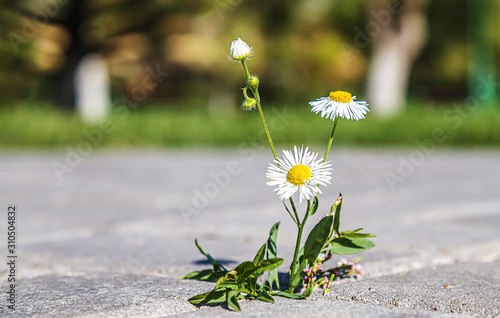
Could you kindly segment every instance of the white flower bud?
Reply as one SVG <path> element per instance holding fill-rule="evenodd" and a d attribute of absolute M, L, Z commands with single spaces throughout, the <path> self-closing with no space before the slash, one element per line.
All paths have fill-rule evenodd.
<path fill-rule="evenodd" d="M 249 47 L 247 43 L 238 38 L 238 39 L 233 41 L 230 48 L 229 55 L 230 58 L 235 61 L 241 61 L 247 58 L 251 53 L 251 47 Z"/>

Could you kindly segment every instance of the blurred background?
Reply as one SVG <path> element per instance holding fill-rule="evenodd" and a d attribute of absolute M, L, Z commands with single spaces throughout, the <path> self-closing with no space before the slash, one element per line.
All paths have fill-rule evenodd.
<path fill-rule="evenodd" d="M 498 146 L 500 142 L 499 68 L 500 62 L 500 0 L 294 0 L 290 1 L 238 0 L 142 1 L 124 0 L 3 0 L 1 4 L 0 71 L 0 147 L 63 147 L 87 138 L 96 146 L 237 146 L 260 126 L 257 112 L 246 113 L 239 110 L 242 100 L 241 87 L 246 84 L 242 66 L 228 61 L 227 54 L 231 41 L 239 37 L 253 47 L 254 53 L 249 62 L 250 73 L 259 75 L 261 96 L 267 119 L 285 120 L 287 125 L 270 126 L 278 144 L 305 143 L 324 143 L 327 137 L 317 131 L 329 131 L 331 122 L 311 113 L 308 102 L 336 90 L 346 90 L 369 102 L 371 111 L 361 125 L 342 121 L 345 130 L 335 141 L 346 144 L 415 146 L 415 140 L 431 138 L 436 128 L 444 130 L 447 136 L 445 145 Z M 97 128 L 104 137 L 91 139 L 84 133 Z"/>

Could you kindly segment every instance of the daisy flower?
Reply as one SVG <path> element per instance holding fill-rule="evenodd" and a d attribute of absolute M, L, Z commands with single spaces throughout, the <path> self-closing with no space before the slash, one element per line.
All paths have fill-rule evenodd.
<path fill-rule="evenodd" d="M 244 60 L 251 55 L 252 49 L 248 45 L 248 44 L 239 38 L 237 38 L 237 40 L 232 41 L 230 48 L 229 54 L 229 58 L 235 61 L 240 61 Z"/>
<path fill-rule="evenodd" d="M 309 200 L 314 198 L 317 194 L 321 192 L 318 185 L 326 186 L 331 181 L 331 166 L 328 162 L 324 163 L 323 158 L 317 159 L 319 153 L 310 152 L 306 146 L 305 151 L 303 147 L 299 148 L 295 146 L 293 151 L 284 150 L 282 159 L 273 160 L 277 165 L 270 164 L 266 176 L 266 177 L 272 180 L 266 183 L 270 186 L 278 186 L 275 190 L 282 201 L 288 199 L 297 193 L 299 204 L 304 200 Z"/>
<path fill-rule="evenodd" d="M 338 116 L 348 119 L 364 119 L 364 115 L 369 111 L 367 102 L 363 101 L 356 101 L 356 96 L 352 96 L 349 92 L 341 91 L 331 91 L 328 97 L 321 97 L 315 101 L 309 103 L 312 107 L 312 111 L 316 113 L 321 112 L 321 116 L 334 120 Z"/>

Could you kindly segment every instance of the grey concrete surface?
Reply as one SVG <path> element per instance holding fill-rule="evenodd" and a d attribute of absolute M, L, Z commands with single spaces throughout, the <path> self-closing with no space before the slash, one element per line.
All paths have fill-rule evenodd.
<path fill-rule="evenodd" d="M 185 300 L 192 295 L 209 290 L 213 284 L 177 279 L 191 270 L 209 268 L 193 244 L 195 236 L 214 257 L 225 261 L 230 266 L 251 258 L 267 237 L 270 227 L 277 221 L 282 221 L 278 236 L 278 254 L 289 264 L 296 235 L 294 226 L 270 187 L 266 186 L 265 170 L 272 155 L 266 151 L 190 150 L 96 150 L 79 161 L 64 152 L 5 152 L 0 155 L 0 201 L 5 211 L 0 214 L 0 314 L 21 317 L 106 317 L 229 316 L 235 314 L 220 307 L 193 307 Z M 332 183 L 320 198 L 320 211 L 310 220 L 309 229 L 325 213 L 340 191 L 345 195 L 341 227 L 346 230 L 361 227 L 377 235 L 375 248 L 363 254 L 362 266 L 365 274 L 357 280 L 344 280 L 333 285 L 331 296 L 323 297 L 319 292 L 306 301 L 277 300 L 276 304 L 242 302 L 243 317 L 300 317 L 311 314 L 325 314 L 335 317 L 401 317 L 500 316 L 500 151 L 474 150 L 444 150 L 427 153 L 417 150 L 379 150 L 339 149 L 331 153 L 334 170 Z M 16 278 L 16 311 L 6 308 L 7 284 L 6 209 L 9 204 L 18 205 L 18 220 Z M 59 179 L 52 166 L 56 162 L 69 168 Z"/>

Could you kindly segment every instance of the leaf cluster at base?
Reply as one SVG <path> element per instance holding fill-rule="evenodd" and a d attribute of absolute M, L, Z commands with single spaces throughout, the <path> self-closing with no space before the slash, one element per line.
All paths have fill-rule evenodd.
<path fill-rule="evenodd" d="M 242 299 L 255 299 L 267 302 L 274 302 L 272 295 L 285 296 L 278 293 L 273 293 L 271 287 L 274 282 L 279 287 L 277 268 L 283 263 L 283 259 L 275 257 L 277 253 L 276 242 L 278 229 L 280 222 L 276 222 L 271 229 L 267 242 L 262 245 L 252 261 L 245 261 L 238 265 L 235 269 L 228 271 L 221 263 L 217 261 L 195 240 L 195 244 L 199 250 L 213 266 L 214 269 L 192 272 L 180 278 L 216 282 L 216 285 L 212 291 L 200 294 L 187 300 L 194 305 L 205 305 L 221 303 L 226 304 L 237 312 L 241 310 L 237 300 Z M 270 272 L 269 281 L 262 285 L 257 285 L 257 279 L 266 272 Z"/>
<path fill-rule="evenodd" d="M 283 258 L 277 258 L 277 234 L 280 221 L 272 226 L 267 242 L 262 245 L 252 261 L 244 261 L 232 270 L 227 270 L 221 263 L 217 261 L 195 240 L 195 244 L 199 250 L 213 266 L 213 269 L 192 272 L 181 278 L 215 282 L 217 283 L 212 291 L 197 295 L 187 300 L 194 305 L 225 304 L 236 311 L 241 311 L 237 300 L 244 299 L 256 299 L 267 302 L 274 302 L 273 296 L 279 296 L 294 299 L 304 299 L 311 295 L 315 283 L 304 284 L 305 274 L 304 270 L 308 268 L 314 268 L 331 258 L 331 254 L 355 254 L 374 247 L 374 243 L 367 238 L 376 236 L 366 233 L 360 233 L 362 228 L 349 231 L 340 231 L 340 214 L 343 200 L 339 199 L 340 204 L 332 206 L 330 214 L 322 218 L 314 227 L 309 234 L 303 246 L 300 250 L 295 264 L 291 264 L 289 274 L 289 283 L 287 291 L 280 291 L 277 269 L 283 262 Z M 316 197 L 313 204 L 308 206 L 307 213 L 311 216 L 317 211 L 319 203 Z M 262 285 L 257 284 L 257 279 L 267 271 L 270 278 Z M 318 275 L 331 275 L 336 271 L 340 271 L 341 267 L 328 270 L 318 271 Z M 298 286 L 303 286 L 301 294 L 296 291 Z M 275 285 L 277 291 L 272 291 Z"/>

